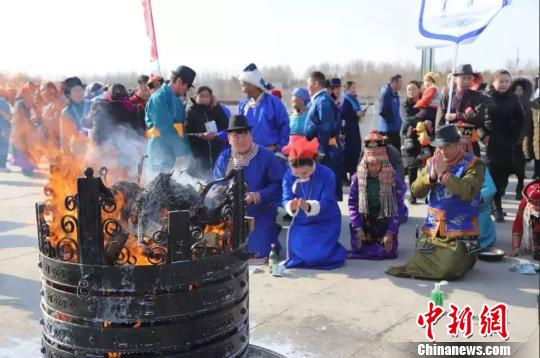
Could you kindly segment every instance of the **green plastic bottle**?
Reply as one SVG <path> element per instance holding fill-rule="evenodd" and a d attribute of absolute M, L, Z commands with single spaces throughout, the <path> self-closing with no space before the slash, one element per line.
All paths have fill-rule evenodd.
<path fill-rule="evenodd" d="M 444 299 L 444 293 L 441 289 L 441 286 L 449 284 L 447 283 L 449 282 L 444 280 L 437 283 L 435 283 L 435 288 L 431 291 L 430 298 L 434 303 L 434 304 L 438 306 L 443 307 Z"/>
<path fill-rule="evenodd" d="M 269 269 L 270 273 L 273 273 L 274 267 L 277 266 L 279 261 L 278 256 L 276 250 L 275 244 L 273 242 L 271 245 L 271 249 L 268 260 Z"/>

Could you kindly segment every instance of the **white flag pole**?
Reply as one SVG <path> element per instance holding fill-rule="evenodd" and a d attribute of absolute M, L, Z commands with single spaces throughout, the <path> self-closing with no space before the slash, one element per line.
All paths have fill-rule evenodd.
<path fill-rule="evenodd" d="M 451 110 L 452 104 L 453 91 L 454 83 L 455 79 L 453 74 L 456 72 L 457 67 L 458 53 L 459 47 L 459 43 L 458 41 L 455 45 L 454 57 L 453 62 L 452 79 L 449 85 L 447 112 L 447 114 L 449 114 Z"/>

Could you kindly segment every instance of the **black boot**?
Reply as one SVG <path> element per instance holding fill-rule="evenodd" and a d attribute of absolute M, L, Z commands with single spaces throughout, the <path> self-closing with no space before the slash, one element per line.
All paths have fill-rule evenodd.
<path fill-rule="evenodd" d="M 518 183 L 517 187 L 516 188 L 516 192 L 515 199 L 520 202 L 523 197 L 522 192 L 524 187 L 523 183 Z"/>
<path fill-rule="evenodd" d="M 504 222 L 504 214 L 502 210 L 501 198 L 494 198 L 495 214 L 494 212 L 495 220 L 496 222 L 500 223 Z"/>

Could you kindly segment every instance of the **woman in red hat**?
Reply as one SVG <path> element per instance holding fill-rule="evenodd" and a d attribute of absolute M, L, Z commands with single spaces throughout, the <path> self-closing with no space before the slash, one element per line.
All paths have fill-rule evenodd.
<path fill-rule="evenodd" d="M 519 256 L 521 248 L 522 238 L 525 231 L 527 244 L 526 254 L 532 253 L 535 260 L 540 260 L 540 180 L 535 180 L 527 185 L 523 191 L 523 197 L 518 208 L 518 211 L 512 227 L 512 256 Z"/>
<path fill-rule="evenodd" d="M 403 197 L 398 189 L 404 186 L 401 175 L 397 175 L 387 155 L 385 138 L 377 132 L 373 132 L 364 139 L 364 155 L 358 166 L 357 171 L 353 176 L 349 198 L 349 212 L 351 220 L 351 251 L 348 258 L 357 259 L 391 259 L 397 257 L 398 237 L 400 221 L 398 209 L 403 203 Z"/>
<path fill-rule="evenodd" d="M 288 155 L 290 167 L 286 173 L 283 182 L 283 204 L 289 214 L 293 217 L 289 231 L 287 244 L 288 252 L 286 267 L 300 267 L 320 269 L 332 269 L 340 267 L 344 264 L 347 253 L 346 249 L 338 242 L 341 230 L 341 214 L 335 196 L 335 188 L 336 182 L 333 172 L 325 166 L 314 162 L 319 144 L 317 138 L 309 141 L 304 136 L 291 136 L 289 144 L 283 148 L 283 152 Z"/>

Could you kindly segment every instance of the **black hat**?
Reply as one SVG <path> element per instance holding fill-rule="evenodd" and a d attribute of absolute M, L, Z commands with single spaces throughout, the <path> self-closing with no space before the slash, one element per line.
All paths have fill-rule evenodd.
<path fill-rule="evenodd" d="M 432 143 L 432 145 L 439 148 L 454 143 L 460 142 L 460 135 L 455 125 L 453 124 L 447 124 L 439 127 L 435 132 L 435 139 Z"/>
<path fill-rule="evenodd" d="M 172 72 L 173 74 L 174 75 L 179 77 L 186 83 L 191 87 L 193 87 L 193 83 L 196 76 L 196 72 L 188 66 L 184 66 L 182 65 Z"/>
<path fill-rule="evenodd" d="M 229 122 L 229 127 L 225 130 L 228 132 L 249 130 L 253 127 L 249 125 L 245 116 L 241 114 L 237 114 L 232 116 Z"/>
<path fill-rule="evenodd" d="M 455 74 L 454 72 L 453 74 L 454 76 L 465 75 L 475 75 L 476 73 L 474 72 L 471 64 L 463 64 L 457 67 Z"/>
<path fill-rule="evenodd" d="M 338 88 L 336 87 L 341 87 L 342 83 L 340 78 L 331 78 L 328 82 L 329 87 Z"/>

